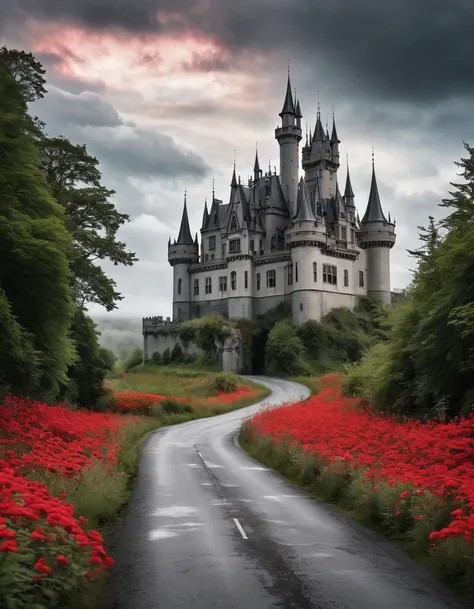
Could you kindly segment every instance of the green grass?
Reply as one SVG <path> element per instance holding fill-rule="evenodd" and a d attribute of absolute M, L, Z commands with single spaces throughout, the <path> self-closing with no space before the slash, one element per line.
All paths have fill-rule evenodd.
<path fill-rule="evenodd" d="M 215 394 L 213 387 L 213 380 L 217 374 L 208 371 L 185 368 L 146 365 L 138 367 L 124 375 L 116 375 L 108 378 L 108 386 L 115 391 L 123 391 L 151 393 L 173 397 L 209 397 Z"/>

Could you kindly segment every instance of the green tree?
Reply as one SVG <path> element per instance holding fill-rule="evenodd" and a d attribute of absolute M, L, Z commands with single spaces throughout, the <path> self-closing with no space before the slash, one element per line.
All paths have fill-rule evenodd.
<path fill-rule="evenodd" d="M 270 331 L 265 348 L 265 368 L 268 374 L 272 374 L 288 376 L 299 374 L 306 371 L 306 367 L 304 363 L 304 359 L 306 351 L 302 341 L 297 335 L 295 328 L 291 322 L 283 320 L 276 323 Z"/>
<path fill-rule="evenodd" d="M 71 263 L 76 304 L 81 307 L 89 303 L 101 304 L 108 311 L 116 309 L 116 303 L 123 298 L 116 290 L 116 284 L 102 269 L 97 263 L 102 260 L 108 260 L 116 265 L 130 266 L 138 260 L 133 252 L 127 251 L 126 244 L 117 240 L 117 233 L 120 227 L 129 221 L 129 216 L 118 212 L 110 199 L 115 193 L 100 184 L 101 174 L 98 168 L 99 161 L 89 154 L 84 145 L 74 145 L 64 137 L 50 138 L 44 135 L 39 140 L 44 171 L 53 194 L 64 209 L 68 220 L 68 226 L 73 238 L 74 251 Z"/>
<path fill-rule="evenodd" d="M 29 395 L 34 389 L 41 377 L 41 362 L 40 353 L 34 348 L 34 338 L 25 331 L 14 316 L 9 302 L 4 291 L 0 288 L 0 400 L 7 392 L 16 395 Z"/>
<path fill-rule="evenodd" d="M 44 87 L 46 81 L 44 78 L 45 71 L 41 63 L 37 62 L 31 53 L 7 48 L 4 45 L 0 50 L 0 61 L 17 83 L 19 91 L 25 102 L 32 102 L 43 97 L 47 91 Z"/>
<path fill-rule="evenodd" d="M 98 341 L 98 335 L 93 321 L 81 308 L 76 308 L 71 327 L 70 334 L 75 346 L 77 354 L 76 362 L 68 369 L 68 382 L 63 391 L 63 396 L 71 402 L 88 409 L 94 410 L 99 398 L 103 395 L 103 385 L 108 366 L 103 356 L 102 350 Z"/>
<path fill-rule="evenodd" d="M 64 212 L 51 195 L 44 176 L 41 171 L 39 155 L 34 139 L 35 125 L 27 113 L 25 100 L 20 89 L 4 64 L 0 61 L 0 190 L 2 196 L 0 215 L 0 285 L 10 304 L 12 313 L 27 335 L 33 337 L 34 349 L 39 354 L 41 371 L 36 395 L 45 399 L 54 399 L 62 383 L 66 382 L 67 369 L 74 356 L 74 350 L 68 336 L 69 327 L 73 310 L 71 298 L 69 260 L 72 251 L 70 237 L 65 225 Z"/>

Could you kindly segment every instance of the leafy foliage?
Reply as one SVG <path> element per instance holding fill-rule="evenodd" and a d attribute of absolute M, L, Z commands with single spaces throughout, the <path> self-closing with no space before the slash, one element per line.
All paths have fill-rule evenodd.
<path fill-rule="evenodd" d="M 74 280 L 73 285 L 77 304 L 83 306 L 88 303 L 100 304 L 109 311 L 116 308 L 116 302 L 123 298 L 116 290 L 116 284 L 96 263 L 100 260 L 108 260 L 117 265 L 131 266 L 137 259 L 134 253 L 126 250 L 126 245 L 116 239 L 117 232 L 122 225 L 129 221 L 129 216 L 118 212 L 110 199 L 115 193 L 100 184 L 101 174 L 98 168 L 99 161 L 90 155 L 84 145 L 75 145 L 63 137 L 50 138 L 43 134 L 39 141 L 44 171 L 53 194 L 64 209 L 68 219 L 68 227 L 73 237 L 74 253 L 71 263 Z"/>
<path fill-rule="evenodd" d="M 97 409 L 99 398 L 104 394 L 103 385 L 108 366 L 103 357 L 103 352 L 99 345 L 94 322 L 82 309 L 76 309 L 70 333 L 76 347 L 77 359 L 68 371 L 68 383 L 63 395 L 68 401 L 88 409 Z"/>
<path fill-rule="evenodd" d="M 10 304 L 11 311 L 24 331 L 16 336 L 24 336 L 17 349 L 24 349 L 26 333 L 31 337 L 32 347 L 38 354 L 39 375 L 36 389 L 32 396 L 52 399 L 57 395 L 60 385 L 66 382 L 68 366 L 73 362 L 74 350 L 68 336 L 69 327 L 73 310 L 71 301 L 69 259 L 71 248 L 70 237 L 65 225 L 65 217 L 62 209 L 52 197 L 40 168 L 39 158 L 33 135 L 35 127 L 26 110 L 26 104 L 15 81 L 0 62 L 0 191 L 2 195 L 2 207 L 0 211 L 0 254 L 2 261 L 0 269 L 0 285 Z"/>
<path fill-rule="evenodd" d="M 186 342 L 194 341 L 199 348 L 203 350 L 208 357 L 212 360 L 216 360 L 218 348 L 217 343 L 221 343 L 232 333 L 232 323 L 220 316 L 210 316 L 192 320 L 182 323 L 179 328 L 179 335 L 180 339 Z"/>
<path fill-rule="evenodd" d="M 275 324 L 269 334 L 265 352 L 265 357 L 266 369 L 269 374 L 283 374 L 289 376 L 297 375 L 303 373 L 305 369 L 304 362 L 304 358 L 306 350 L 302 341 L 298 336 L 292 323 L 286 320 L 282 320 Z"/>
<path fill-rule="evenodd" d="M 462 169 L 463 183 L 455 184 L 449 198 L 440 205 L 450 211 L 438 226 L 430 216 L 428 227 L 419 227 L 421 247 L 409 252 L 417 262 L 413 282 L 407 293 L 408 301 L 390 313 L 386 326 L 387 345 L 376 347 L 366 355 L 360 365 L 350 369 L 345 385 L 347 390 L 355 392 L 371 400 L 376 408 L 424 416 L 452 416 L 472 410 L 474 403 L 474 149 L 465 143 L 465 148 L 469 156 L 455 164 Z"/>
<path fill-rule="evenodd" d="M 31 102 L 43 98 L 46 92 L 44 86 L 46 82 L 43 77 L 45 71 L 40 62 L 37 62 L 31 53 L 27 53 L 13 49 L 7 49 L 4 45 L 0 50 L 0 64 L 4 66 L 17 83 L 18 89 L 25 102 Z"/>

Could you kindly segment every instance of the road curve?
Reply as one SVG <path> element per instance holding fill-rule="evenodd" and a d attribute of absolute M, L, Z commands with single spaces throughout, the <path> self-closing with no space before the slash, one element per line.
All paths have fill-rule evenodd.
<path fill-rule="evenodd" d="M 260 408 L 261 403 L 217 417 L 198 420 L 159 430 L 151 435 L 144 447 L 140 467 L 140 476 L 130 504 L 125 522 L 115 543 L 116 566 L 111 575 L 109 609 L 455 609 L 468 606 L 458 603 L 419 566 L 379 537 L 315 501 L 272 471 L 261 466 L 238 447 L 237 436 L 242 420 Z M 258 377 L 258 381 L 271 388 L 272 394 L 264 402 L 275 405 L 305 397 L 310 393 L 305 387 L 289 381 Z"/>

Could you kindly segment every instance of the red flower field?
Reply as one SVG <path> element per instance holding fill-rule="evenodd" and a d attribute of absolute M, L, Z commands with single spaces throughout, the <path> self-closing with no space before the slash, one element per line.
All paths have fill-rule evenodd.
<path fill-rule="evenodd" d="M 121 413 L 132 412 L 145 409 L 164 400 L 171 399 L 176 402 L 191 403 L 202 407 L 213 406 L 220 404 L 231 405 L 244 398 L 258 397 L 258 392 L 253 388 L 249 386 L 241 385 L 234 391 L 226 393 L 218 393 L 217 395 L 206 398 L 195 398 L 191 399 L 180 397 L 170 397 L 162 395 L 150 393 L 141 393 L 125 391 L 118 392 L 114 392 L 115 410 Z"/>
<path fill-rule="evenodd" d="M 74 512 L 74 506 L 66 501 L 64 491 L 55 497 L 45 484 L 34 480 L 35 474 L 48 472 L 59 479 L 80 481 L 83 472 L 97 460 L 106 468 L 113 468 L 117 460 L 121 430 L 126 425 L 132 425 L 140 419 L 110 414 L 102 414 L 83 411 L 72 412 L 61 405 L 53 406 L 8 396 L 0 408 L 0 603 L 6 602 L 8 591 L 27 606 L 43 597 L 53 599 L 58 590 L 65 592 L 84 580 L 94 579 L 114 563 L 105 551 L 101 534 L 87 527 L 87 520 Z"/>
<path fill-rule="evenodd" d="M 449 422 L 398 421 L 395 417 L 374 414 L 356 399 L 349 399 L 341 395 L 338 376 L 330 375 L 324 379 L 322 392 L 303 402 L 274 409 L 262 411 L 252 418 L 250 425 L 253 435 L 270 435 L 276 443 L 282 438 L 288 438 L 299 444 L 305 452 L 313 453 L 325 464 L 342 464 L 354 469 L 363 469 L 375 492 L 381 480 L 393 486 L 399 482 L 408 484 L 411 490 L 401 493 L 395 516 L 399 514 L 405 502 L 419 503 L 415 500 L 427 490 L 439 499 L 460 506 L 452 512 L 450 525 L 431 532 L 430 540 L 439 540 L 462 535 L 470 545 L 474 534 L 474 416 Z M 424 516 L 421 504 L 413 518 L 421 521 Z"/>

